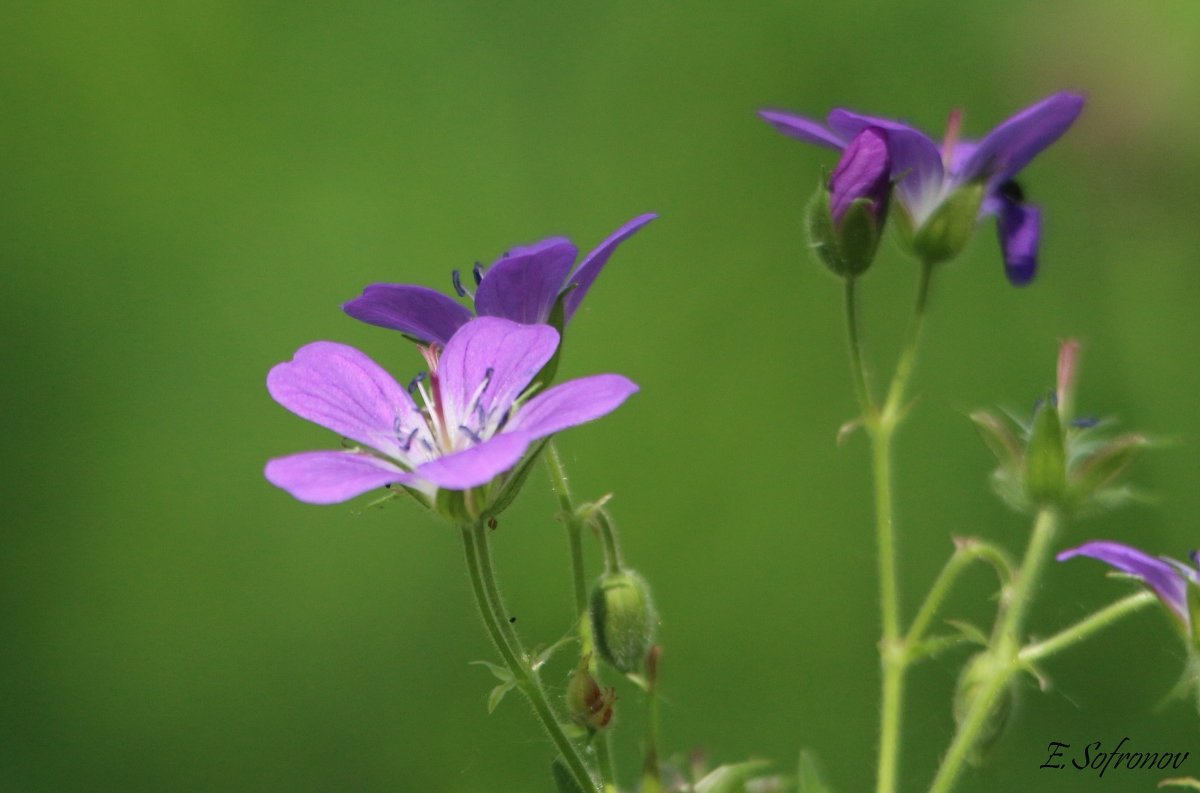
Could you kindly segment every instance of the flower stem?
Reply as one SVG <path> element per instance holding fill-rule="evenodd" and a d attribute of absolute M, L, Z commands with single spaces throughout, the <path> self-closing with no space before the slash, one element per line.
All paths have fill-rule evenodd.
<path fill-rule="evenodd" d="M 921 264 L 917 293 L 914 309 L 903 345 L 884 405 L 882 421 L 898 424 L 908 383 L 914 370 L 918 348 L 924 325 L 932 281 L 933 265 Z"/>
<path fill-rule="evenodd" d="M 481 522 L 461 527 L 468 572 L 474 596 L 486 629 L 518 687 L 530 702 L 538 718 L 581 790 L 598 791 L 597 786 L 578 751 L 564 731 L 549 702 L 536 673 L 531 669 L 525 653 L 504 614 L 504 609 L 498 593 L 487 547 L 486 530 Z"/>
<path fill-rule="evenodd" d="M 910 661 L 917 659 L 912 655 L 924 637 L 925 633 L 949 591 L 962 573 L 975 561 L 984 560 L 992 564 L 999 573 L 1002 585 L 1007 584 L 1012 575 L 1012 565 L 1006 552 L 993 545 L 973 539 L 961 541 L 935 581 L 906 634 L 905 645 Z"/>
<path fill-rule="evenodd" d="M 1043 508 L 1038 513 L 1029 544 L 1020 568 L 1005 591 L 1000 612 L 990 646 L 986 651 L 992 662 L 986 665 L 989 675 L 980 681 L 978 690 L 970 703 L 930 788 L 930 793 L 945 793 L 952 790 L 965 763 L 1012 679 L 1022 668 L 1019 652 L 1024 623 L 1037 582 L 1048 558 L 1059 523 L 1059 514 L 1053 508 Z"/>
<path fill-rule="evenodd" d="M 1127 615 L 1135 612 L 1157 601 L 1157 597 L 1152 592 L 1144 591 L 1126 597 L 1092 614 L 1075 624 L 1044 640 L 1026 645 L 1018 654 L 1018 660 L 1023 664 L 1031 664 L 1051 656 L 1080 642 Z"/>
<path fill-rule="evenodd" d="M 860 329 L 857 311 L 856 280 L 855 276 L 847 276 L 844 282 L 844 304 L 851 372 L 856 394 L 864 420 L 875 413 L 874 401 L 868 383 L 863 355 Z"/>
<path fill-rule="evenodd" d="M 589 672 L 600 682 L 600 673 L 596 659 L 588 605 L 587 586 L 582 544 L 582 526 L 576 514 L 563 461 L 555 443 L 552 439 L 546 443 L 545 456 L 550 473 L 552 486 L 557 496 L 567 534 L 571 560 L 575 610 L 580 640 L 580 655 L 588 658 Z M 611 727 L 594 737 L 594 745 L 605 792 L 616 791 L 615 770 L 611 748 Z"/>

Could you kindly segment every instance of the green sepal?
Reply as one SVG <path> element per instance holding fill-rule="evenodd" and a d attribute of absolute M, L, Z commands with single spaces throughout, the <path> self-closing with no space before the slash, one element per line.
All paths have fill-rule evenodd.
<path fill-rule="evenodd" d="M 844 277 L 848 274 L 849 268 L 842 258 L 831 213 L 829 192 L 823 180 L 809 203 L 806 213 L 806 228 L 808 232 L 811 248 L 821 262 L 838 277 Z"/>
<path fill-rule="evenodd" d="M 452 522 L 465 523 L 473 521 L 474 517 L 467 508 L 465 491 L 440 488 L 436 492 L 435 507 L 437 512 Z"/>
<path fill-rule="evenodd" d="M 1021 453 L 1019 442 L 1008 426 L 996 416 L 988 411 L 978 410 L 969 415 L 970 420 L 974 423 L 979 434 L 984 443 L 997 459 L 1001 467 L 1010 470 L 1015 470 L 1020 467 Z"/>
<path fill-rule="evenodd" d="M 928 265 L 934 265 L 957 257 L 965 247 L 975 228 L 985 190 L 983 182 L 973 182 L 961 187 L 947 197 L 943 201 L 915 233 L 912 242 L 913 251 L 921 261 Z"/>
<path fill-rule="evenodd" d="M 510 506 L 523 486 L 530 472 L 543 450 L 548 439 L 541 439 L 534 448 L 532 452 L 527 453 L 525 458 L 514 471 L 510 473 L 501 486 L 499 492 L 480 516 L 485 519 L 493 518 L 499 515 Z"/>
<path fill-rule="evenodd" d="M 468 662 L 472 665 L 479 665 L 486 668 L 502 683 L 507 683 L 514 682 L 514 678 L 510 670 L 505 667 L 487 661 L 477 660 L 477 661 Z"/>
<path fill-rule="evenodd" d="M 1074 472 L 1071 479 L 1071 495 L 1076 501 L 1085 499 L 1111 483 L 1123 473 L 1143 449 L 1150 445 L 1149 439 L 1139 434 L 1127 434 L 1114 439 L 1093 452 Z"/>
<path fill-rule="evenodd" d="M 555 758 L 551 766 L 552 774 L 555 782 L 557 793 L 585 793 L 576 780 L 561 758 Z"/>
<path fill-rule="evenodd" d="M 1050 399 L 1041 403 L 1034 418 L 1031 435 L 1024 460 L 1024 475 L 1025 489 L 1029 499 L 1033 504 L 1045 506 L 1059 505 L 1066 495 L 1066 458 L 1062 428 L 1057 409 Z"/>
<path fill-rule="evenodd" d="M 770 763 L 766 761 L 747 761 L 742 763 L 732 764 L 726 764 L 718 767 L 706 775 L 693 786 L 694 793 L 744 793 L 749 782 L 760 776 L 770 767 Z"/>
<path fill-rule="evenodd" d="M 823 182 L 818 188 L 807 208 L 807 228 L 812 248 L 822 263 L 837 276 L 843 278 L 861 275 L 870 267 L 878 247 L 880 231 L 871 209 L 874 203 L 869 199 L 861 198 L 854 201 L 843 216 L 840 225 L 833 223 L 829 191 Z"/>
<path fill-rule="evenodd" d="M 827 785 L 816 757 L 811 750 L 803 749 L 800 753 L 797 774 L 797 793 L 832 793 L 832 788 Z"/>

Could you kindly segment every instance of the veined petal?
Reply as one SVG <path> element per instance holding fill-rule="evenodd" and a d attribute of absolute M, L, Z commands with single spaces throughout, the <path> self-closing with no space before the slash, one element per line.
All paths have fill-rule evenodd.
<path fill-rule="evenodd" d="M 1002 197 L 997 208 L 997 231 L 1008 280 L 1015 286 L 1022 286 L 1031 282 L 1036 274 L 1041 230 L 1041 212 L 1035 205 L 1024 204 Z"/>
<path fill-rule="evenodd" d="M 502 432 L 468 449 L 444 456 L 420 465 L 414 472 L 417 476 L 434 484 L 438 487 L 451 490 L 463 490 L 483 485 L 516 465 L 521 459 L 533 438 L 528 432 Z"/>
<path fill-rule="evenodd" d="M 269 482 L 286 491 L 300 501 L 316 504 L 329 504 L 342 502 L 368 491 L 389 484 L 413 484 L 416 478 L 391 464 L 367 453 L 347 451 L 316 451 L 296 454 L 270 460 L 266 465 L 264 473 Z"/>
<path fill-rule="evenodd" d="M 1078 556 L 1084 556 L 1100 560 L 1120 571 L 1139 577 L 1154 591 L 1163 602 L 1178 614 L 1185 624 L 1189 623 L 1187 603 L 1186 582 L 1183 576 L 1170 564 L 1160 559 L 1150 556 L 1135 548 L 1120 543 L 1108 541 L 1095 541 L 1058 553 L 1057 560 L 1062 561 Z"/>
<path fill-rule="evenodd" d="M 944 175 L 941 153 L 936 143 L 924 133 L 913 127 L 893 120 L 858 114 L 845 109 L 836 109 L 828 115 L 829 126 L 836 132 L 848 138 L 854 137 L 868 127 L 878 127 L 886 132 L 892 167 L 891 176 L 900 180 L 897 189 L 918 224 L 935 208 L 942 198 Z"/>
<path fill-rule="evenodd" d="M 293 413 L 397 459 L 406 459 L 401 440 L 416 430 L 420 437 L 429 438 L 428 427 L 409 396 L 388 373 L 362 352 L 343 344 L 321 341 L 299 348 L 291 361 L 275 365 L 268 374 L 267 384 L 271 397 Z"/>
<path fill-rule="evenodd" d="M 448 342 L 439 361 L 438 372 L 446 419 L 451 428 L 467 423 L 472 411 L 481 410 L 487 415 L 508 410 L 512 403 L 554 354 L 559 340 L 558 333 L 548 325 L 527 325 L 497 317 L 479 317 L 464 325 Z"/>
<path fill-rule="evenodd" d="M 827 128 L 823 123 L 804 117 L 776 110 L 765 109 L 758 111 L 758 115 L 785 135 L 810 143 L 835 149 L 842 149 L 850 136 L 841 136 Z"/>
<path fill-rule="evenodd" d="M 647 213 L 634 218 L 619 228 L 600 244 L 597 248 L 590 252 L 569 278 L 568 285 L 575 286 L 564 302 L 565 320 L 569 321 L 593 283 L 617 247 L 641 228 L 658 217 L 656 213 Z"/>
<path fill-rule="evenodd" d="M 845 213 L 856 200 L 865 198 L 872 201 L 873 213 L 877 220 L 885 213 L 887 195 L 890 191 L 890 156 L 885 132 L 873 127 L 868 127 L 858 134 L 848 146 L 829 180 L 831 214 L 835 224 L 840 224 Z"/>
<path fill-rule="evenodd" d="M 579 251 L 564 238 L 551 238 L 532 245 L 511 250 L 487 270 L 475 294 L 476 311 L 481 316 L 500 317 L 527 324 L 545 323 Z"/>
<path fill-rule="evenodd" d="M 1081 113 L 1084 105 L 1084 98 L 1077 94 L 1061 91 L 1025 109 L 1001 123 L 979 142 L 956 176 L 956 180 L 964 182 L 984 177 L 993 183 L 1002 183 L 1010 179 L 1039 153 L 1064 134 Z"/>
<path fill-rule="evenodd" d="M 365 288 L 363 295 L 344 304 L 343 309 L 350 316 L 366 323 L 399 331 L 426 342 L 444 345 L 458 328 L 472 317 L 471 311 L 448 296 L 427 287 L 404 284 L 374 284 Z"/>
<path fill-rule="evenodd" d="M 533 438 L 540 438 L 567 428 L 588 422 L 605 415 L 619 407 L 627 398 L 638 390 L 638 386 L 626 377 L 614 374 L 602 374 L 572 380 L 553 387 L 535 396 L 523 405 L 509 425 L 513 430 L 529 434 Z"/>

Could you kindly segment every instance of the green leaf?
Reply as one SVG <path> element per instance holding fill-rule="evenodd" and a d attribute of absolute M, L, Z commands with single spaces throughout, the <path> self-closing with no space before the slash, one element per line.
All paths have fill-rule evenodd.
<path fill-rule="evenodd" d="M 511 683 L 515 681 L 512 674 L 507 668 L 485 661 L 480 660 L 469 662 L 472 665 L 478 665 L 483 666 L 490 670 L 499 681 L 503 683 Z"/>
<path fill-rule="evenodd" d="M 964 638 L 972 643 L 978 644 L 982 646 L 987 646 L 989 642 L 988 638 L 981 629 L 971 623 L 964 621 L 947 619 L 945 622 L 955 628 Z"/>
<path fill-rule="evenodd" d="M 494 712 L 495 709 L 503 699 L 506 694 L 516 686 L 515 680 L 510 682 L 502 683 L 496 686 L 489 695 L 487 704 L 487 708 L 489 715 Z"/>
<path fill-rule="evenodd" d="M 694 793 L 743 793 L 746 789 L 746 783 L 760 775 L 770 767 L 770 763 L 766 761 L 749 761 L 736 764 L 727 764 L 720 766 L 709 773 L 695 784 Z"/>
<path fill-rule="evenodd" d="M 1164 779 L 1159 782 L 1157 788 L 1172 787 L 1184 787 L 1195 790 L 1200 790 L 1200 781 L 1188 776 L 1187 778 L 1174 778 Z"/>
<path fill-rule="evenodd" d="M 811 750 L 805 749 L 800 752 L 797 779 L 797 793 L 832 793 L 832 789 L 825 783 L 819 764 L 815 755 Z"/>

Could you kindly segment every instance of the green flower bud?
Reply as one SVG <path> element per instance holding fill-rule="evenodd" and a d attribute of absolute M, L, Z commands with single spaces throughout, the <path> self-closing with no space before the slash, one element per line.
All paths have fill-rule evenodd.
<path fill-rule="evenodd" d="M 601 656 L 622 673 L 634 672 L 639 668 L 655 636 L 657 624 L 657 616 L 647 583 L 637 574 L 627 569 L 617 573 L 605 574 L 592 591 L 590 608 L 594 637 Z"/>
<path fill-rule="evenodd" d="M 987 682 L 1002 672 L 996 659 L 986 651 L 971 658 L 960 673 L 953 700 L 953 712 L 956 724 L 961 726 Z M 967 761 L 974 765 L 981 764 L 1002 735 L 1013 708 L 1014 692 L 1010 684 L 992 704 Z"/>
<path fill-rule="evenodd" d="M 1047 399 L 1042 402 L 1034 417 L 1032 430 L 1024 461 L 1024 478 L 1026 492 L 1031 503 L 1044 506 L 1060 504 L 1065 496 L 1067 481 L 1067 465 L 1062 428 L 1057 409 L 1052 400 Z"/>
<path fill-rule="evenodd" d="M 961 187 L 944 199 L 920 227 L 914 230 L 911 240 L 911 246 L 915 255 L 928 266 L 956 258 L 965 247 L 975 228 L 985 190 L 981 182 L 973 182 Z"/>

